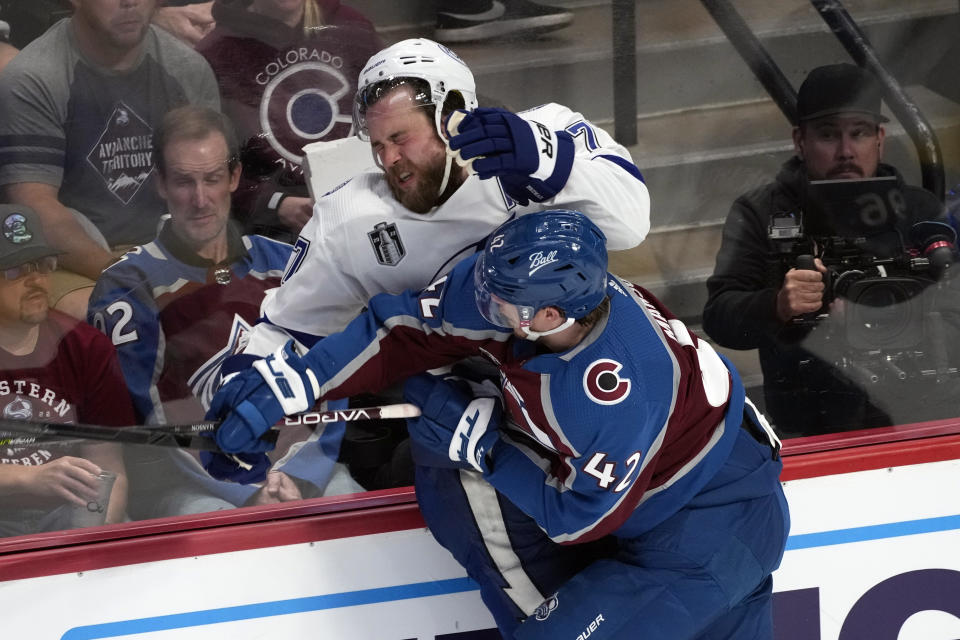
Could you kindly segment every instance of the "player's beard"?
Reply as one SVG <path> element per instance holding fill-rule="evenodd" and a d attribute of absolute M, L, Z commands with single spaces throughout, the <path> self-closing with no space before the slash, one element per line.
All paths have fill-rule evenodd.
<path fill-rule="evenodd" d="M 436 156 L 426 165 L 415 165 L 404 159 L 402 166 L 394 165 L 387 173 L 388 184 L 395 198 L 407 209 L 416 213 L 426 213 L 443 202 L 463 183 L 464 174 L 460 167 L 454 163 L 451 169 L 451 175 L 443 194 L 439 194 L 446 166 L 447 158 L 446 153 L 441 153 Z M 398 176 L 409 171 L 416 175 L 417 185 L 413 190 L 403 190 L 398 187 Z"/>

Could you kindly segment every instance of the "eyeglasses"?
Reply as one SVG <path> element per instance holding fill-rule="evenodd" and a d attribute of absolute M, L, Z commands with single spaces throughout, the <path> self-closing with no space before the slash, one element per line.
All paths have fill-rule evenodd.
<path fill-rule="evenodd" d="M 42 274 L 48 274 L 55 270 L 57 266 L 57 258 L 54 256 L 47 256 L 37 260 L 24 263 L 20 265 L 2 270 L 5 280 L 10 281 L 14 281 L 24 277 L 29 274 L 35 272 Z"/>

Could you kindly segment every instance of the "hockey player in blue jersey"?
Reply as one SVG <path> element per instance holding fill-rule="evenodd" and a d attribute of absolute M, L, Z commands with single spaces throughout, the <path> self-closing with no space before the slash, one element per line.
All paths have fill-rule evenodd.
<path fill-rule="evenodd" d="M 781 559 L 790 524 L 780 481 L 779 444 L 766 422 L 747 401 L 736 371 L 643 289 L 608 273 L 603 234 L 585 216 L 569 210 L 531 214 L 505 224 L 493 234 L 482 253 L 463 260 L 445 277 L 420 293 L 376 296 L 362 316 L 300 357 L 287 345 L 226 384 L 214 398 L 210 414 L 224 419 L 215 439 L 227 451 L 263 451 L 271 446 L 259 437 L 283 415 L 307 410 L 317 398 L 337 398 L 376 388 L 478 354 L 497 367 L 502 401 L 489 384 L 469 385 L 460 380 L 418 375 L 407 380 L 405 393 L 422 407 L 423 416 L 409 424 L 421 464 L 431 457 L 475 478 L 463 491 L 496 494 L 502 518 L 481 511 L 484 503 L 417 494 L 430 529 L 481 585 L 482 594 L 505 637 L 528 638 L 700 638 L 771 639 L 771 574 Z M 563 551 L 608 536 L 617 542 L 615 555 L 594 559 L 570 578 L 567 567 L 551 573 L 549 563 Z M 541 602 L 518 602 L 515 591 L 541 592 Z M 535 523 L 542 539 L 535 539 L 523 519 Z"/>

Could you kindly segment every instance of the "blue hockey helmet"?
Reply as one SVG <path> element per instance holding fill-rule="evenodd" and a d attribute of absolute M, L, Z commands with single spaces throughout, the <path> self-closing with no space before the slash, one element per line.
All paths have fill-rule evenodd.
<path fill-rule="evenodd" d="M 505 223 L 492 234 L 476 264 L 474 274 L 477 305 L 481 313 L 488 321 L 499 326 L 514 328 L 518 325 L 533 338 L 536 334 L 528 329 L 537 310 L 550 306 L 563 310 L 568 322 L 557 329 L 565 328 L 597 307 L 606 295 L 607 262 L 606 239 L 601 230 L 588 218 L 578 211 L 558 209 L 528 214 Z M 505 314 L 504 302 L 516 308 L 515 312 Z M 514 313 L 520 317 L 511 319 Z"/>

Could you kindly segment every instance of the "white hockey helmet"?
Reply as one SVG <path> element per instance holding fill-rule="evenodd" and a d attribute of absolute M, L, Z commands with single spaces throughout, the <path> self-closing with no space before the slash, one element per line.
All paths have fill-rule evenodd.
<path fill-rule="evenodd" d="M 389 90 L 403 83 L 403 79 L 414 78 L 425 81 L 429 87 L 430 95 L 416 95 L 417 102 L 424 105 L 431 104 L 435 106 L 435 125 L 439 136 L 443 137 L 442 122 L 442 110 L 448 95 L 456 93 L 462 97 L 465 109 L 471 110 L 477 107 L 475 83 L 473 74 L 463 60 L 447 47 L 426 38 L 415 38 L 397 42 L 372 56 L 360 74 L 353 112 L 354 128 L 360 139 L 369 140 L 366 124 L 366 110 Z"/>

